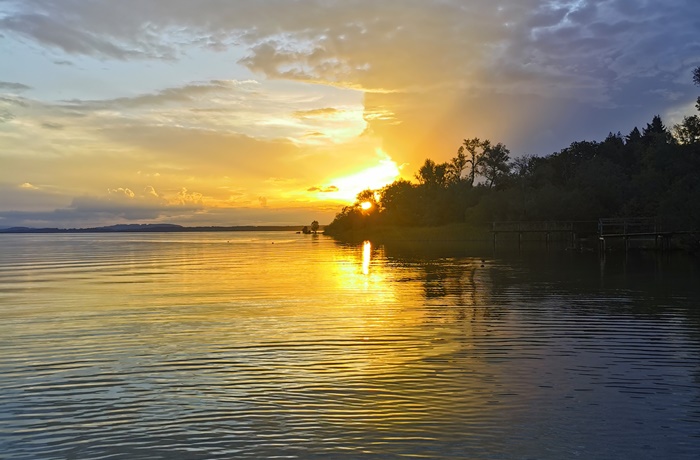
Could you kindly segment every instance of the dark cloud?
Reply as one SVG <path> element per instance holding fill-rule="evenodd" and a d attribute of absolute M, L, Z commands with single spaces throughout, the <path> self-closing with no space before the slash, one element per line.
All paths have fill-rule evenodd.
<path fill-rule="evenodd" d="M 15 115 L 11 112 L 7 110 L 4 110 L 0 109 L 0 123 L 5 123 L 10 121 L 14 119 Z"/>
<path fill-rule="evenodd" d="M 8 105 L 11 105 L 19 107 L 23 107 L 25 108 L 29 106 L 28 100 L 21 97 L 15 96 L 9 95 L 11 96 L 0 96 L 0 103 L 4 103 Z"/>
<path fill-rule="evenodd" d="M 105 37 L 101 37 L 99 33 L 89 32 L 88 29 L 81 28 L 76 24 L 58 22 L 57 18 L 42 14 L 19 14 L 12 16 L 7 16 L 0 20 L 0 29 L 31 38 L 43 45 L 56 47 L 69 54 L 81 54 L 107 57 L 124 60 L 129 58 L 142 57 L 148 53 L 123 46 L 118 46 L 112 41 Z"/>
<path fill-rule="evenodd" d="M 8 82 L 0 81 L 0 91 L 6 91 L 6 90 L 10 91 L 19 92 L 29 90 L 32 88 L 24 84 L 13 82 Z"/>
<path fill-rule="evenodd" d="M 110 191 L 109 195 L 101 196 L 83 196 L 73 198 L 70 205 L 50 210 L 22 211 L 6 210 L 0 210 L 0 227 L 19 226 L 56 226 L 64 228 L 69 227 L 81 227 L 97 225 L 103 225 L 117 221 L 151 221 L 172 218 L 201 211 L 203 206 L 197 203 L 188 203 L 172 204 L 147 192 L 136 194 L 129 189 L 119 188 Z M 22 190 L 15 190 L 15 194 L 28 195 L 29 191 L 36 194 L 36 190 L 26 188 Z M 28 209 L 25 204 L 22 209 Z"/>

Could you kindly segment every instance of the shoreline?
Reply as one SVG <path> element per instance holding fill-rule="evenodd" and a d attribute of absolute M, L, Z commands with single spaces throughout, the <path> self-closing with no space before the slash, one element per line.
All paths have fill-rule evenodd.
<path fill-rule="evenodd" d="M 187 227 L 170 224 L 136 224 L 134 225 L 121 225 L 102 227 L 78 228 L 60 229 L 62 228 L 45 228 L 13 227 L 4 229 L 0 229 L 0 234 L 55 234 L 78 233 L 175 233 L 198 232 L 243 232 L 266 231 L 282 231 L 300 232 L 304 225 L 282 226 L 209 226 Z"/>

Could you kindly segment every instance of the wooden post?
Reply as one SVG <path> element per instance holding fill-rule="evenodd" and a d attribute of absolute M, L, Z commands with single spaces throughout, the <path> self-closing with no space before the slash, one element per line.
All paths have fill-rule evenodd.
<path fill-rule="evenodd" d="M 492 222 L 493 241 L 493 249 L 495 252 L 496 248 L 497 235 L 496 230 L 496 221 Z"/>

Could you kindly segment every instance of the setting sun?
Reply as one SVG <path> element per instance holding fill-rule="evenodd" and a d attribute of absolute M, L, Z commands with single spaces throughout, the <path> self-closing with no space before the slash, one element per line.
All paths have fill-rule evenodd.
<path fill-rule="evenodd" d="M 361 209 L 366 211 L 367 210 L 371 209 L 373 205 L 371 202 L 367 201 L 364 202 L 360 204 Z"/>
<path fill-rule="evenodd" d="M 369 189 L 374 190 L 380 189 L 396 180 L 400 177 L 400 169 L 396 162 L 385 152 L 381 149 L 377 147 L 376 152 L 378 158 L 378 164 L 369 167 L 358 172 L 334 179 L 330 182 L 336 191 L 329 193 L 324 193 L 320 198 L 352 202 L 360 191 Z"/>

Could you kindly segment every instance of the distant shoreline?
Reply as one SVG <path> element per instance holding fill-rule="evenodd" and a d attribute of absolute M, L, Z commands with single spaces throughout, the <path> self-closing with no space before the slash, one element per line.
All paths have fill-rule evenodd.
<path fill-rule="evenodd" d="M 0 234 L 55 234 L 78 233 L 173 233 L 196 232 L 234 232 L 257 231 L 289 231 L 300 232 L 304 225 L 282 226 L 203 226 L 189 227 L 172 224 L 128 224 L 126 225 L 118 225 L 98 227 L 80 228 L 48 228 L 14 227 L 0 229 Z"/>

